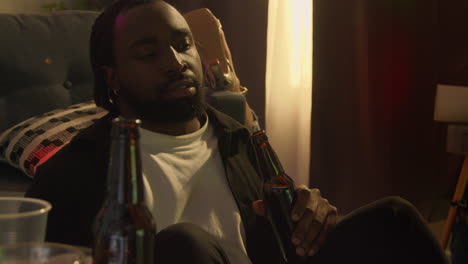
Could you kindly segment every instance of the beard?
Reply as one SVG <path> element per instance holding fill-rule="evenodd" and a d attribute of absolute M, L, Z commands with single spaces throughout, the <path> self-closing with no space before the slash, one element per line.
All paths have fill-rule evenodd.
<path fill-rule="evenodd" d="M 196 89 L 196 93 L 192 96 L 180 98 L 163 100 L 165 99 L 157 99 L 149 100 L 132 92 L 132 89 L 122 84 L 121 82 L 120 97 L 124 98 L 132 108 L 139 119 L 148 122 L 165 123 L 163 124 L 180 123 L 201 117 L 206 112 L 205 89 L 197 81 Z"/>

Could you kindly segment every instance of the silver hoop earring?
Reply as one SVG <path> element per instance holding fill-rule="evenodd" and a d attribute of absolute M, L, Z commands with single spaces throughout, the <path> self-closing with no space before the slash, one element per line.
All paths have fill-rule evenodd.
<path fill-rule="evenodd" d="M 107 96 L 109 103 L 113 105 L 114 103 L 113 98 L 112 100 L 112 96 L 110 92 L 110 90 L 108 87 L 107 92 Z"/>
<path fill-rule="evenodd" d="M 119 95 L 118 91 L 117 89 L 113 89 L 109 88 L 107 89 L 107 93 L 108 101 L 112 104 L 114 104 L 114 99 L 116 99 Z"/>

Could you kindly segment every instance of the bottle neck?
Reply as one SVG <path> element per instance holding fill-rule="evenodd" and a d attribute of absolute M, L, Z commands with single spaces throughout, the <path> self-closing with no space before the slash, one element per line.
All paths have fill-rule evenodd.
<path fill-rule="evenodd" d="M 143 179 L 141 167 L 141 161 L 138 140 L 138 127 L 122 129 L 113 127 L 115 128 L 112 129 L 120 131 L 113 131 L 111 147 L 111 153 L 108 171 L 108 198 L 119 203 L 126 204 L 135 204 L 142 203 L 144 200 Z"/>
<path fill-rule="evenodd" d="M 258 164 L 262 174 L 264 178 L 270 178 L 285 175 L 285 172 L 276 154 L 269 143 L 268 138 L 264 130 L 259 130 L 252 135 L 255 148 L 256 156 L 258 160 Z"/>

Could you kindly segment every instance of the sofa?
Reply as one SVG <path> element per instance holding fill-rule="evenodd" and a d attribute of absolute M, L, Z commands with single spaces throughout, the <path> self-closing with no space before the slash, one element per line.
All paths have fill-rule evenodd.
<path fill-rule="evenodd" d="M 106 113 L 104 109 L 95 106 L 93 100 L 93 77 L 89 55 L 89 39 L 92 26 L 99 13 L 92 11 L 60 11 L 44 14 L 0 14 L 0 31 L 2 41 L 0 43 L 0 196 L 7 194 L 22 195 L 33 180 L 35 169 L 72 140 L 75 135 Z M 210 94 L 208 100 L 213 106 L 243 123 L 245 123 L 246 101 L 244 96 L 228 91 L 217 91 Z"/>
<path fill-rule="evenodd" d="M 93 96 L 93 77 L 90 65 L 88 41 L 92 25 L 99 13 L 91 11 L 61 11 L 45 14 L 0 14 L 0 31 L 2 41 L 0 41 L 0 133 L 17 124 L 32 117 L 57 109 L 65 108 L 71 105 L 91 100 Z M 5 162 L 0 162 L 0 191 L 19 192 L 24 192 L 31 180 L 23 171 Z M 7 144 L 0 145 L 0 152 L 5 151 Z"/>

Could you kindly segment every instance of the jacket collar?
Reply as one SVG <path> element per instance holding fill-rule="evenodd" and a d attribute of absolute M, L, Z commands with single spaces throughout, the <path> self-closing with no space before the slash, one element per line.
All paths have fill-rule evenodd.
<path fill-rule="evenodd" d="M 213 122 L 214 126 L 217 131 L 218 132 L 222 132 L 231 134 L 234 133 L 239 133 L 244 134 L 248 136 L 249 134 L 247 127 L 235 120 L 229 116 L 217 110 L 213 107 L 207 104 L 207 108 L 206 112 L 209 118 L 210 122 Z"/>

